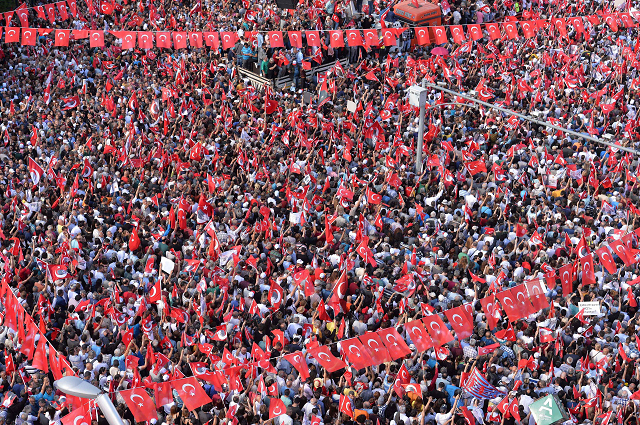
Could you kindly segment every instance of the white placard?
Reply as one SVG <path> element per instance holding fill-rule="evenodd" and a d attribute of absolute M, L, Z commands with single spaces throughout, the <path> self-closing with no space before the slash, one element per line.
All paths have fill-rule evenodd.
<path fill-rule="evenodd" d="M 170 276 L 175 266 L 175 262 L 163 256 L 162 258 L 161 256 L 161 270 L 169 274 Z"/>
<path fill-rule="evenodd" d="M 578 303 L 578 307 L 579 311 L 584 309 L 584 316 L 588 316 L 599 315 L 601 311 L 600 302 L 596 301 L 591 301 L 593 302 L 580 302 Z"/>
<path fill-rule="evenodd" d="M 302 212 L 296 212 L 298 213 L 290 212 L 289 221 L 293 224 L 298 224 L 301 222 L 301 218 Z"/>

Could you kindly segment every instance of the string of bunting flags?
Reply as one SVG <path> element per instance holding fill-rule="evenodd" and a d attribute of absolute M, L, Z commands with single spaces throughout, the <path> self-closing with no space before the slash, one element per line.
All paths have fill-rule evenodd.
<path fill-rule="evenodd" d="M 206 46 L 217 50 L 232 48 L 239 39 L 236 31 L 106 31 L 102 30 L 33 28 L 28 27 L 28 18 L 20 18 L 21 27 L 10 27 L 10 18 L 6 16 L 7 25 L 4 29 L 4 43 L 20 43 L 26 46 L 35 46 L 38 36 L 46 36 L 54 33 L 54 46 L 68 46 L 70 41 L 88 39 L 91 47 L 103 47 L 105 43 L 105 35 L 111 34 L 122 41 L 122 49 L 132 49 L 138 47 L 143 49 L 160 48 L 202 48 Z M 441 44 L 452 42 L 463 46 L 486 36 L 493 41 L 502 38 L 515 39 L 521 37 L 520 32 L 527 39 L 533 38 L 542 29 L 555 29 L 560 36 L 567 36 L 569 27 L 588 38 L 585 21 L 592 25 L 597 25 L 603 22 L 616 32 L 623 28 L 636 28 L 640 19 L 640 12 L 624 12 L 580 17 L 541 19 L 525 21 L 512 21 L 467 25 L 466 29 L 461 25 L 415 27 L 415 40 L 418 45 Z M 286 39 L 292 47 L 302 48 L 304 43 L 312 47 L 326 47 L 324 39 L 328 37 L 330 45 L 334 48 L 363 46 L 367 48 L 396 45 L 398 37 L 409 28 L 383 28 L 381 29 L 343 29 L 325 31 L 317 30 L 291 31 L 266 31 L 271 48 L 284 48 Z M 245 32 L 246 37 L 252 38 L 253 32 Z M 20 16 L 21 8 L 15 12 Z"/>

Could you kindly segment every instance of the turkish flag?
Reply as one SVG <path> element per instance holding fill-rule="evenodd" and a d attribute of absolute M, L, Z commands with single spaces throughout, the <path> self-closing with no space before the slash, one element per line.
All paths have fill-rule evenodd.
<path fill-rule="evenodd" d="M 387 28 L 382 30 L 383 37 L 383 41 L 384 45 L 388 47 L 391 46 L 395 46 L 397 41 L 397 38 L 394 29 L 390 28 Z"/>
<path fill-rule="evenodd" d="M 122 339 L 122 343 L 127 347 L 133 339 L 133 328 L 131 328 L 129 329 L 123 333 Z"/>
<path fill-rule="evenodd" d="M 345 46 L 344 43 L 344 39 L 342 31 L 337 30 L 339 31 L 329 31 L 330 41 L 331 46 L 334 48 L 340 48 Z"/>
<path fill-rule="evenodd" d="M 169 32 L 157 32 L 156 35 L 156 46 L 159 48 L 171 48 L 172 46 L 171 37 L 171 33 Z"/>
<path fill-rule="evenodd" d="M 419 27 L 415 29 L 416 41 L 418 45 L 426 45 L 430 44 L 430 41 L 428 27 Z"/>
<path fill-rule="evenodd" d="M 159 279 L 152 287 L 150 291 L 149 292 L 149 302 L 154 303 L 161 300 L 161 294 L 162 296 L 161 287 L 161 283 Z"/>
<path fill-rule="evenodd" d="M 626 245 L 620 240 L 617 240 L 609 244 L 612 250 L 623 262 L 627 267 L 635 263 L 635 259 L 633 255 L 629 251 Z"/>
<path fill-rule="evenodd" d="M 483 310 L 487 319 L 490 331 L 496 328 L 498 320 L 502 317 L 500 313 L 501 309 L 497 303 L 494 295 L 490 295 L 492 296 L 482 298 L 480 301 Z"/>
<path fill-rule="evenodd" d="M 375 364 L 375 361 L 368 355 L 367 351 L 362 344 L 357 338 L 352 338 L 340 342 L 342 352 L 354 367 L 359 370 Z"/>
<path fill-rule="evenodd" d="M 37 185 L 40 181 L 44 173 L 44 171 L 41 166 L 30 157 L 28 159 L 28 166 L 32 181 L 34 185 Z"/>
<path fill-rule="evenodd" d="M 284 45 L 283 36 L 281 31 L 269 31 L 268 34 L 271 47 L 284 47 Z"/>
<path fill-rule="evenodd" d="M 353 406 L 350 399 L 345 395 L 340 395 L 339 406 L 339 410 L 340 412 L 345 414 L 352 418 L 353 418 Z"/>
<path fill-rule="evenodd" d="M 100 30 L 96 30 L 98 31 L 90 31 L 90 47 L 103 47 L 104 45 L 104 31 Z"/>
<path fill-rule="evenodd" d="M 19 36 L 20 38 L 20 28 L 16 27 L 6 27 L 5 30 L 5 43 L 19 42 L 20 41 Z"/>
<path fill-rule="evenodd" d="M 422 392 L 421 385 L 417 383 L 410 383 L 408 384 L 401 384 L 403 390 L 407 393 L 411 392 L 415 394 L 420 398 L 422 398 Z"/>
<path fill-rule="evenodd" d="M 6 349 L 4 353 L 5 355 L 6 367 L 5 371 L 8 373 L 14 372 L 16 370 L 12 354 L 7 352 Z M 55 379 L 60 379 L 56 377 Z M 61 374 L 58 376 L 62 376 Z M 56 376 L 58 375 L 54 375 L 54 377 Z"/>
<path fill-rule="evenodd" d="M 494 23 L 489 23 L 484 25 L 491 39 L 494 40 L 500 38 L 501 36 L 500 30 L 498 24 Z"/>
<path fill-rule="evenodd" d="M 284 359 L 288 361 L 299 373 L 302 380 L 306 380 L 309 376 L 309 370 L 308 366 L 306 362 L 305 356 L 302 352 L 298 351 L 284 356 Z"/>
<path fill-rule="evenodd" d="M 507 23 L 503 23 L 503 26 L 507 35 L 509 39 L 515 39 L 519 37 L 518 31 L 517 27 L 516 22 L 505 22 Z"/>
<path fill-rule="evenodd" d="M 382 199 L 381 195 L 378 194 L 374 192 L 367 187 L 366 191 L 367 201 L 369 204 L 374 205 L 380 204 Z"/>
<path fill-rule="evenodd" d="M 554 289 L 556 285 L 556 272 L 557 271 L 553 270 L 544 274 L 546 284 L 549 289 Z M 535 305 L 535 304 L 532 299 L 532 303 Z"/>
<path fill-rule="evenodd" d="M 573 283 L 574 279 L 573 272 L 573 264 L 567 264 L 559 268 L 560 277 L 562 286 L 562 291 L 563 297 L 569 296 L 573 291 Z"/>
<path fill-rule="evenodd" d="M 222 43 L 222 48 L 226 50 L 227 49 L 231 48 L 235 45 L 236 41 L 237 33 L 233 32 L 223 32 L 219 35 L 221 35 Z"/>
<path fill-rule="evenodd" d="M 567 37 L 567 32 L 565 20 L 561 18 L 555 18 L 557 19 L 552 19 L 552 23 L 558 30 L 558 31 L 563 37 Z"/>
<path fill-rule="evenodd" d="M 508 412 L 509 406 L 509 400 L 508 396 L 506 396 L 495 406 L 494 410 L 498 410 L 500 412 L 504 414 Z"/>
<path fill-rule="evenodd" d="M 424 328 L 422 321 L 418 320 L 414 320 L 404 324 L 404 328 L 405 328 L 409 337 L 415 346 L 419 351 L 425 351 L 433 347 L 433 341 Z"/>
<path fill-rule="evenodd" d="M 269 298 L 273 309 L 278 309 L 283 301 L 284 297 L 284 293 L 282 287 L 273 280 L 271 280 L 271 285 L 269 291 Z"/>
<path fill-rule="evenodd" d="M 88 405 L 82 405 L 78 408 L 74 410 L 62 418 L 61 417 L 61 421 L 62 425 L 78 425 L 91 424 L 92 422 L 90 414 L 85 410 Z"/>
<path fill-rule="evenodd" d="M 51 4 L 45 4 L 44 7 L 47 13 L 48 20 L 49 20 L 52 25 L 55 21 L 55 6 L 52 2 Z"/>
<path fill-rule="evenodd" d="M 179 49 L 186 48 L 187 46 L 187 33 L 185 32 L 172 32 L 173 40 L 174 44 L 174 48 Z"/>
<path fill-rule="evenodd" d="M 204 35 L 205 44 L 209 47 L 216 49 L 214 50 L 218 50 L 220 46 L 220 42 L 219 37 L 217 32 L 205 32 Z"/>
<path fill-rule="evenodd" d="M 76 0 L 67 0 L 67 2 L 71 13 L 75 18 L 77 15 L 77 11 Z"/>
<path fill-rule="evenodd" d="M 334 293 L 336 293 L 340 299 L 344 299 L 347 294 L 348 286 L 348 280 L 347 275 L 345 270 L 340 276 L 338 280 L 336 282 L 333 289 Z"/>
<path fill-rule="evenodd" d="M 606 270 L 611 274 L 615 274 L 617 272 L 617 268 L 613 259 L 613 257 L 607 246 L 603 246 L 596 250 L 596 255 L 597 254 L 600 260 L 601 265 L 603 265 Z"/>
<path fill-rule="evenodd" d="M 435 345 L 440 346 L 444 345 L 453 340 L 454 338 L 446 327 L 444 323 L 438 315 L 434 314 L 433 315 L 425 316 L 422 320 L 425 325 L 425 328 L 432 338 Z"/>
<path fill-rule="evenodd" d="M 212 383 L 220 383 L 219 378 L 216 373 L 209 370 L 206 363 L 202 362 L 190 362 L 189 365 L 193 373 L 194 377 Z"/>
<path fill-rule="evenodd" d="M 59 1 L 61 2 L 57 2 L 56 5 L 58 9 L 58 11 L 62 20 L 67 20 L 69 16 L 68 17 L 67 9 L 66 5 L 64 1 Z"/>
<path fill-rule="evenodd" d="M 486 173 L 487 171 L 485 163 L 481 160 L 476 160 L 478 161 L 471 161 L 466 163 L 465 166 L 469 171 L 471 175 L 475 175 L 482 172 L 482 173 Z"/>
<path fill-rule="evenodd" d="M 448 39 L 447 37 L 445 28 L 441 26 L 436 26 L 435 28 L 434 26 L 435 43 L 438 44 L 443 44 L 448 43 Z"/>
<path fill-rule="evenodd" d="M 376 333 L 372 332 L 368 332 L 359 337 L 359 338 L 363 345 L 367 350 L 369 355 L 375 360 L 376 364 L 380 364 L 391 361 L 392 359 L 384 344 Z"/>
<path fill-rule="evenodd" d="M 472 335 L 474 327 L 473 322 L 473 318 L 463 306 L 459 306 L 445 311 L 444 312 L 448 320 L 456 334 L 459 340 L 467 338 Z"/>
<path fill-rule="evenodd" d="M 293 281 L 296 286 L 303 287 L 302 285 L 308 280 L 309 280 L 310 276 L 309 272 L 307 269 L 303 269 L 293 274 L 292 279 L 293 277 Z"/>
<path fill-rule="evenodd" d="M 113 34 L 122 40 L 122 49 L 134 49 L 136 46 L 136 34 L 135 32 L 125 31 L 121 31 Z"/>
<path fill-rule="evenodd" d="M 35 335 L 39 332 L 33 321 L 27 313 L 26 318 L 26 329 L 27 333 L 24 339 L 21 347 L 19 351 L 27 356 L 27 359 L 32 360 L 35 352 Z"/>
<path fill-rule="evenodd" d="M 305 35 L 306 37 L 307 43 L 309 46 L 313 46 L 320 47 L 321 45 L 321 41 L 320 36 L 318 31 L 305 31 Z"/>
<path fill-rule="evenodd" d="M 525 38 L 534 38 L 536 29 L 536 25 L 535 21 L 525 21 L 520 23 L 522 27 Z"/>
<path fill-rule="evenodd" d="M 48 362 L 46 350 L 46 339 L 42 334 L 40 336 L 37 347 L 35 351 L 34 358 L 33 356 L 32 366 L 46 373 L 50 372 L 49 371 L 48 366 Z"/>
<path fill-rule="evenodd" d="M 139 32 L 138 35 L 138 44 L 140 48 L 146 49 L 150 49 L 154 47 L 153 40 L 153 33 L 151 32 Z"/>
<path fill-rule="evenodd" d="M 474 25 L 468 25 L 467 27 L 467 31 L 469 35 L 469 36 L 472 40 L 476 41 L 482 38 L 483 38 L 482 27 L 481 29 L 480 25 Z"/>
<path fill-rule="evenodd" d="M 634 28 L 638 26 L 638 25 L 632 18 L 630 13 L 619 13 L 618 16 L 620 21 L 625 27 L 630 28 Z"/>
<path fill-rule="evenodd" d="M 143 422 L 150 421 L 158 418 L 155 404 L 144 388 L 141 387 L 119 392 L 137 422 Z"/>
<path fill-rule="evenodd" d="M 531 303 L 528 294 L 526 285 L 522 284 L 517 286 L 510 289 L 515 301 L 517 311 L 519 311 L 523 318 L 535 313 L 537 312 Z"/>
<path fill-rule="evenodd" d="M 460 25 L 452 25 L 450 28 L 451 34 L 452 32 L 453 41 L 458 44 L 463 44 L 466 40 L 464 33 L 463 27 Z"/>
<path fill-rule="evenodd" d="M 320 365 L 330 373 L 335 372 L 335 371 L 346 367 L 346 364 L 339 358 L 335 357 L 327 346 L 319 346 L 312 348 L 307 347 L 308 353 L 315 359 L 320 363 Z"/>
<path fill-rule="evenodd" d="M 517 398 L 517 397 L 512 400 L 512 401 L 509 406 L 509 410 L 508 408 L 509 414 L 513 417 L 518 421 L 520 421 L 521 420 L 519 412 L 519 402 Z"/>
<path fill-rule="evenodd" d="M 547 298 L 543 290 L 541 285 L 540 280 L 529 280 L 525 281 L 525 285 L 528 295 L 530 301 L 535 311 L 539 311 L 550 306 Z M 555 275 L 554 278 L 555 281 Z"/>
<path fill-rule="evenodd" d="M 578 17 L 574 18 L 568 18 L 568 23 L 573 26 L 578 33 L 584 33 L 584 25 L 581 17 Z"/>
<path fill-rule="evenodd" d="M 302 35 L 301 31 L 288 31 L 287 36 L 288 34 L 289 43 L 290 43 L 292 47 L 301 48 L 302 48 L 303 43 L 302 42 Z"/>
<path fill-rule="evenodd" d="M 69 40 L 70 30 L 56 30 L 55 37 L 55 46 L 68 46 L 69 44 Z"/>
<path fill-rule="evenodd" d="M 189 40 L 191 47 L 200 48 L 204 47 L 203 46 L 203 40 L 202 33 L 198 32 L 189 32 L 188 35 Z"/>
<path fill-rule="evenodd" d="M 508 289 L 496 294 L 496 296 L 500 301 L 501 305 L 508 317 L 510 321 L 515 321 L 519 320 L 522 316 L 520 311 L 518 311 L 514 297 L 514 296 L 510 289 Z"/>
<path fill-rule="evenodd" d="M 618 24 L 615 15 L 610 14 L 605 17 L 605 21 L 610 28 L 615 32 L 619 31 L 618 30 Z"/>
<path fill-rule="evenodd" d="M 490 354 L 500 347 L 500 343 L 496 343 L 483 347 L 478 347 L 478 355 L 480 356 Z"/>
<path fill-rule="evenodd" d="M 20 21 L 22 27 L 27 27 L 29 26 L 28 21 L 28 17 L 29 13 L 27 8 L 20 8 L 15 11 L 16 15 L 17 14 Z"/>
<path fill-rule="evenodd" d="M 182 379 L 171 382 L 173 389 L 177 391 L 179 396 L 183 401 L 188 410 L 192 411 L 212 401 L 210 398 L 197 381 L 195 377 L 189 377 L 191 378 Z"/>
<path fill-rule="evenodd" d="M 281 399 L 275 397 L 270 399 L 269 408 L 269 419 L 272 419 L 280 416 L 281 415 L 286 413 L 286 407 L 284 403 Z"/>
<path fill-rule="evenodd" d="M 363 41 L 361 35 L 360 30 L 347 30 L 346 33 L 348 43 L 350 47 L 363 46 Z"/>
<path fill-rule="evenodd" d="M 376 332 L 385 345 L 389 353 L 394 360 L 404 357 L 412 353 L 405 341 L 400 335 L 394 327 L 383 329 Z"/>
<path fill-rule="evenodd" d="M 370 29 L 366 30 L 363 30 L 364 40 L 365 46 L 370 47 L 377 47 L 379 46 L 379 42 L 378 31 L 374 29 Z"/>
<path fill-rule="evenodd" d="M 101 12 L 104 14 L 110 15 L 113 13 L 114 7 L 110 2 L 103 0 L 102 0 L 99 7 Z"/>
<path fill-rule="evenodd" d="M 128 245 L 130 250 L 133 251 L 137 250 L 140 246 L 141 242 L 139 238 L 137 228 L 133 228 L 130 239 Z"/>
<path fill-rule="evenodd" d="M 512 326 L 510 322 L 509 321 L 508 327 L 499 331 L 495 333 L 496 338 L 500 339 L 504 339 L 515 342 L 516 338 L 515 333 Z"/>
<path fill-rule="evenodd" d="M 590 255 L 585 256 L 580 259 L 580 263 L 582 268 L 582 285 L 590 285 L 596 283 L 594 269 L 593 258 L 593 254 L 588 254 Z"/>

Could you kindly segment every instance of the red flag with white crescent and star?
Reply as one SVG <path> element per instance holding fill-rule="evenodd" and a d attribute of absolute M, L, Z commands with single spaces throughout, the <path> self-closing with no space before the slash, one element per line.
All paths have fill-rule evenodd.
<path fill-rule="evenodd" d="M 144 388 L 141 387 L 119 392 L 124 400 L 137 422 L 151 421 L 153 419 L 157 419 L 156 407 L 154 402 Z"/>

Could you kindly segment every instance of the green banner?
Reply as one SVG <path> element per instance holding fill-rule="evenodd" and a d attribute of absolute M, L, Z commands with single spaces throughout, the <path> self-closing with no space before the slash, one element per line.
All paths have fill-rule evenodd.
<path fill-rule="evenodd" d="M 564 408 L 554 395 L 548 395 L 537 400 L 530 405 L 531 412 L 537 425 L 551 425 L 563 422 L 567 420 L 568 416 Z"/>

